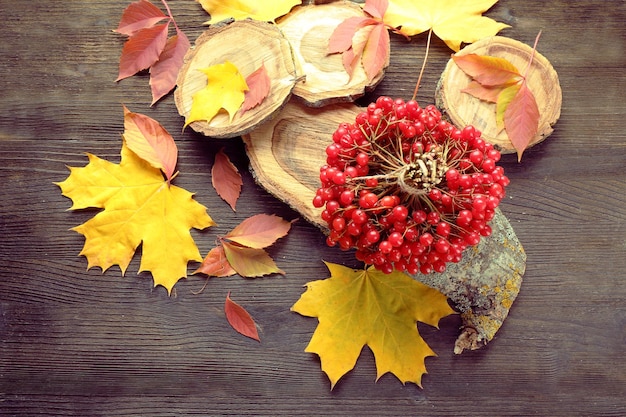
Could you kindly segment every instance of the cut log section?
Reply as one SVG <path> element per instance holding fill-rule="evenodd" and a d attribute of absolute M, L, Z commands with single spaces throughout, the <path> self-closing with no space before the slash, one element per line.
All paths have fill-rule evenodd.
<path fill-rule="evenodd" d="M 210 121 L 197 121 L 190 123 L 192 129 L 205 135 L 216 138 L 227 138 L 239 136 L 251 130 L 275 114 L 290 97 L 297 78 L 296 68 L 290 44 L 275 25 L 269 23 L 250 20 L 222 23 L 212 26 L 197 38 L 194 47 L 187 54 L 177 80 L 177 88 L 175 92 L 175 102 L 180 115 L 187 118 L 190 112 L 193 101 L 193 95 L 204 88 L 207 84 L 206 74 L 199 70 L 228 61 L 233 63 L 245 78 L 259 68 L 264 65 L 271 81 L 271 88 L 267 97 L 257 106 L 243 113 L 237 112 L 231 123 L 228 113 L 222 110 Z"/>
<path fill-rule="evenodd" d="M 384 75 L 384 68 L 370 82 L 362 65 L 357 65 L 351 78 L 343 67 L 341 54 L 328 55 L 328 44 L 330 36 L 339 24 L 344 20 L 351 17 L 361 17 L 366 16 L 359 5 L 348 1 L 337 1 L 326 4 L 319 4 L 297 7 L 277 22 L 277 24 L 291 43 L 300 74 L 304 74 L 304 78 L 294 88 L 294 95 L 300 97 L 308 106 L 317 107 L 340 102 L 350 102 L 362 96 L 368 91 L 372 90 L 382 79 Z M 390 51 L 388 49 L 384 67 L 388 67 Z"/>
<path fill-rule="evenodd" d="M 332 134 L 342 122 L 352 122 L 363 109 L 348 103 L 331 105 L 320 109 L 308 107 L 292 99 L 286 105 L 278 116 L 243 137 L 250 161 L 250 167 L 257 182 L 275 196 L 296 210 L 308 221 L 327 231 L 326 225 L 320 217 L 321 209 L 313 207 L 312 201 L 320 185 L 319 174 L 320 167 L 326 162 L 325 148 L 332 142 Z M 416 275 L 416 279 L 438 289 L 452 300 L 462 314 L 463 328 L 455 346 L 455 352 L 459 353 L 466 349 L 477 349 L 491 340 L 501 326 L 519 291 L 525 269 L 526 255 L 509 222 L 499 209 L 496 214 L 491 223 L 492 236 L 482 239 L 478 246 L 467 249 L 461 262 L 449 265 L 446 271 L 440 274 Z"/>
<path fill-rule="evenodd" d="M 482 132 L 483 138 L 498 147 L 502 153 L 512 153 L 516 152 L 504 129 L 497 128 L 495 104 L 481 100 L 461 91 L 470 83 L 471 78 L 467 75 L 450 59 L 442 75 L 437 88 L 436 97 L 437 106 L 445 112 L 453 123 L 461 128 L 467 125 L 472 125 Z M 535 97 L 540 113 L 538 131 L 534 139 L 530 141 L 529 147 L 542 141 L 553 132 L 553 126 L 560 116 L 562 100 L 562 93 L 557 74 L 548 60 L 536 51 L 527 78 L 528 86 Z M 475 54 L 506 58 L 522 72 L 526 69 L 532 53 L 532 48 L 525 44 L 513 39 L 499 36 L 494 36 L 479 41 L 463 48 L 457 55 Z"/>

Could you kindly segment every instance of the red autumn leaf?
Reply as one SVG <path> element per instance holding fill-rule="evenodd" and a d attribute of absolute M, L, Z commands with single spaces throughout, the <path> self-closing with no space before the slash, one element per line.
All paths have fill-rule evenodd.
<path fill-rule="evenodd" d="M 124 129 L 123 137 L 129 149 L 152 166 L 163 171 L 168 181 L 172 178 L 177 162 L 177 147 L 172 136 L 167 131 L 164 127 L 155 120 L 145 115 L 131 112 L 124 106 Z"/>
<path fill-rule="evenodd" d="M 370 15 L 377 18 L 382 19 L 387 9 L 389 4 L 388 0 L 367 0 L 364 5 L 363 10 Z"/>
<path fill-rule="evenodd" d="M 227 320 L 233 329 L 245 336 L 261 342 L 260 341 L 256 324 L 251 316 L 245 309 L 230 298 L 230 291 L 225 300 L 224 310 Z"/>
<path fill-rule="evenodd" d="M 242 184 L 243 184 L 241 175 L 235 166 L 224 152 L 223 147 L 215 156 L 215 161 L 211 172 L 212 180 L 212 184 L 219 196 L 227 202 L 235 212 L 236 210 L 236 203 L 240 195 Z"/>
<path fill-rule="evenodd" d="M 285 220 L 275 215 L 259 214 L 244 220 L 229 233 L 225 237 L 225 238 L 242 246 L 260 249 L 272 245 L 278 239 L 286 235 L 291 227 L 291 222 Z"/>
<path fill-rule="evenodd" d="M 122 52 L 119 65 L 119 74 L 116 81 L 126 78 L 135 74 L 140 71 L 148 68 L 158 61 L 160 55 L 166 45 L 169 22 L 136 31 L 125 43 Z"/>
<path fill-rule="evenodd" d="M 116 32 L 130 36 L 135 32 L 139 30 L 151 27 L 167 17 L 162 11 L 147 0 L 140 0 L 130 4 L 124 11 L 120 22 Z"/>
<path fill-rule="evenodd" d="M 342 53 L 352 47 L 353 43 L 353 38 L 358 30 L 366 26 L 380 23 L 377 20 L 365 17 L 354 16 L 346 19 L 337 26 L 329 38 L 328 51 L 330 54 L 337 53 Z"/>
<path fill-rule="evenodd" d="M 523 78 L 516 67 L 506 59 L 492 56 L 483 56 L 475 54 L 468 54 L 466 55 L 453 55 L 452 57 L 455 63 L 468 75 L 485 87 L 504 86 L 514 84 L 518 82 Z"/>
<path fill-rule="evenodd" d="M 473 79 L 468 85 L 468 86 L 461 90 L 463 92 L 485 101 L 495 103 L 498 101 L 498 97 L 504 88 L 500 87 L 489 87 L 483 86 Z"/>
<path fill-rule="evenodd" d="M 253 108 L 262 102 L 269 94 L 271 86 L 271 80 L 263 63 L 260 67 L 246 78 L 246 83 L 248 87 L 248 91 L 245 92 L 245 97 L 241 109 L 241 113 Z"/>
<path fill-rule="evenodd" d="M 240 275 L 248 278 L 257 277 L 277 273 L 284 275 L 284 271 L 278 268 L 272 258 L 263 249 L 246 247 L 235 244 L 222 239 L 222 245 L 227 259 L 232 268 Z"/>
<path fill-rule="evenodd" d="M 504 123 L 507 134 L 518 154 L 518 162 L 521 160 L 522 154 L 536 134 L 538 130 L 538 125 L 540 116 L 538 107 L 534 96 L 524 81 L 518 92 L 507 107 L 504 116 Z"/>
<path fill-rule="evenodd" d="M 210 276 L 221 277 L 231 276 L 237 273 L 231 266 L 227 259 L 222 246 L 218 244 L 218 246 L 210 250 L 200 266 L 193 274 L 202 273 Z"/>
<path fill-rule="evenodd" d="M 368 79 L 371 80 L 382 70 L 385 64 L 390 41 L 389 34 L 385 26 L 381 24 L 377 24 L 372 30 L 369 36 L 362 55 L 362 62 Z"/>
<path fill-rule="evenodd" d="M 183 64 L 184 57 L 190 47 L 190 43 L 186 35 L 181 31 L 177 29 L 177 34 L 169 38 L 163 50 L 159 56 L 158 61 L 151 66 L 150 71 L 150 82 L 153 100 L 151 104 L 152 106 L 161 98 L 170 92 L 176 85 L 176 81 L 179 71 Z"/>

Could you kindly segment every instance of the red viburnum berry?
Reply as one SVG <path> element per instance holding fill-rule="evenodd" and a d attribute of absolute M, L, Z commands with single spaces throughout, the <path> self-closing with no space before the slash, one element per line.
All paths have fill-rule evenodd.
<path fill-rule="evenodd" d="M 421 108 L 415 100 L 406 102 L 388 97 L 380 97 L 350 123 L 341 123 L 332 136 L 332 142 L 326 149 L 327 163 L 320 168 L 320 186 L 313 201 L 314 207 L 323 208 L 322 217 L 331 230 L 326 243 L 345 249 L 356 249 L 356 258 L 387 273 L 397 270 L 412 273 L 443 272 L 447 263 L 459 261 L 465 248 L 478 244 L 481 238 L 491 234 L 491 228 L 487 223 L 494 217 L 494 211 L 504 196 L 509 180 L 498 163 L 501 153 L 482 138 L 481 133 L 472 126 L 459 129 L 443 119 L 438 109 L 431 105 Z"/>

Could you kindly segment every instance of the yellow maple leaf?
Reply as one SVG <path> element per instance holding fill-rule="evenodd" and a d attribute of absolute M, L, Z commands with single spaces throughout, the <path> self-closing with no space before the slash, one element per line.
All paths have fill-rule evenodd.
<path fill-rule="evenodd" d="M 383 18 L 384 22 L 393 27 L 401 27 L 401 33 L 411 36 L 430 30 L 430 29 L 454 51 L 459 51 L 461 43 L 472 43 L 482 38 L 495 35 L 501 30 L 510 26 L 481 15 L 495 4 L 499 0 L 440 0 L 436 1 L 428 0 L 389 0 L 389 6 Z"/>
<path fill-rule="evenodd" d="M 237 20 L 242 20 L 248 18 L 263 21 L 275 21 L 275 19 L 286 14 L 296 5 L 301 4 L 301 0 L 275 0 L 263 2 L 256 0 L 197 0 L 206 12 L 210 14 L 211 19 L 204 24 L 212 24 L 230 18 Z"/>
<path fill-rule="evenodd" d="M 195 93 L 192 97 L 192 105 L 188 116 L 185 123 L 185 126 L 195 121 L 211 121 L 216 114 L 223 108 L 228 112 L 230 122 L 245 100 L 245 93 L 248 89 L 245 79 L 241 74 L 236 66 L 229 61 L 222 64 L 218 64 L 205 68 L 199 70 L 205 73 L 207 77 L 207 85 L 201 90 Z"/>
<path fill-rule="evenodd" d="M 80 254 L 87 256 L 88 268 L 98 266 L 104 271 L 117 264 L 124 274 L 139 244 L 143 244 L 140 271 L 151 271 L 155 286 L 162 285 L 170 292 L 178 280 L 187 276 L 187 265 L 189 261 L 203 261 L 190 233 L 191 228 L 203 229 L 214 224 L 204 206 L 193 200 L 193 194 L 181 188 L 168 184 L 159 170 L 140 158 L 123 143 L 121 154 L 121 161 L 118 165 L 88 153 L 89 163 L 83 168 L 70 167 L 70 174 L 66 180 L 58 183 L 63 195 L 72 199 L 71 209 L 98 208 L 105 209 L 86 222 L 72 229 L 85 236 L 85 244 Z"/>
<path fill-rule="evenodd" d="M 393 373 L 402 383 L 413 382 L 421 386 L 421 375 L 426 372 L 424 361 L 426 357 L 436 355 L 418 333 L 416 322 L 419 321 L 436 327 L 440 319 L 454 312 L 448 304 L 445 296 L 436 290 L 416 281 L 405 274 L 397 271 L 387 275 L 371 267 L 364 270 L 355 270 L 336 264 L 326 263 L 332 276 L 328 279 L 308 282 L 306 291 L 291 309 L 305 316 L 318 317 L 319 323 L 305 351 L 318 354 L 321 360 L 322 370 L 328 375 L 332 388 L 342 376 L 353 368 L 364 345 L 368 345 L 374 354 L 377 370 L 377 379 L 388 372 Z"/>

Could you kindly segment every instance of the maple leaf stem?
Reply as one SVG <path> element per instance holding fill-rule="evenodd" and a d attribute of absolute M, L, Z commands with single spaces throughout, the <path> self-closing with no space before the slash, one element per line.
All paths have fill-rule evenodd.
<path fill-rule="evenodd" d="M 428 35 L 425 54 L 416 85 L 412 98 L 412 101 L 416 99 L 419 88 L 426 64 L 428 57 L 431 40 L 433 30 L 431 28 L 428 33 Z"/>

